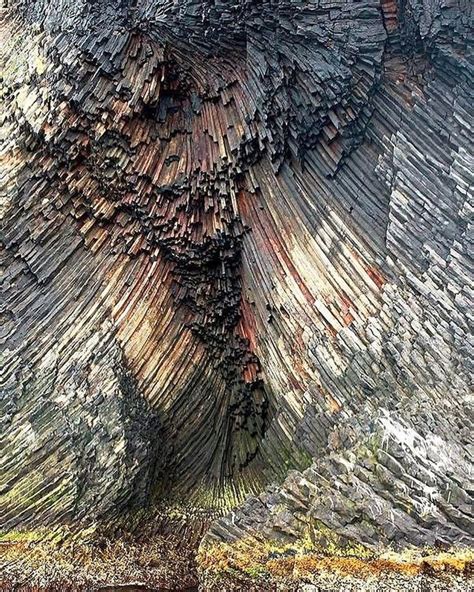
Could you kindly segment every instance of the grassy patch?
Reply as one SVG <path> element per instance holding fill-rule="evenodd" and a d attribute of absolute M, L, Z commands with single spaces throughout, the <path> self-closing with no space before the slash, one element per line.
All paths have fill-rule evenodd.
<path fill-rule="evenodd" d="M 392 551 L 381 553 L 375 553 L 356 543 L 337 548 L 337 535 L 324 533 L 329 543 L 324 549 L 310 541 L 302 539 L 291 544 L 282 544 L 264 539 L 247 538 L 231 543 L 216 544 L 200 550 L 198 557 L 198 564 L 200 569 L 209 573 L 227 573 L 238 572 L 255 579 L 300 581 L 322 573 L 336 573 L 342 576 L 355 576 L 359 578 L 369 578 L 389 572 L 410 576 L 426 573 L 433 575 L 448 573 L 466 576 L 472 574 L 474 566 L 474 551 L 469 549 L 453 549 L 448 552 L 425 549 L 412 549 L 397 553 Z"/>

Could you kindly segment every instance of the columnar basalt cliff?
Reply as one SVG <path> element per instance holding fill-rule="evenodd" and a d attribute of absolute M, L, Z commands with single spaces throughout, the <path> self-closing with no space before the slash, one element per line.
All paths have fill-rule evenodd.
<path fill-rule="evenodd" d="M 139 528 L 148 531 L 159 507 L 161 527 L 178 512 L 206 517 L 199 524 L 199 576 L 205 590 L 212 590 L 220 569 L 247 572 L 243 589 L 273 590 L 286 575 L 267 563 L 291 556 L 293 580 L 297 556 L 349 556 L 367 562 L 386 549 L 470 547 L 474 541 L 472 461 L 472 164 L 472 4 L 467 0 L 119 0 L 9 0 L 1 11 L 1 271 L 0 336 L 1 440 L 0 523 L 6 538 L 53 530 L 88 531 L 124 521 L 124 516 L 144 516 Z M 242 560 L 243 549 L 258 549 L 258 570 Z M 10 583 L 18 576 L 9 549 L 3 564 Z M 106 582 L 81 575 L 86 590 Z M 147 583 L 146 568 L 137 579 Z"/>

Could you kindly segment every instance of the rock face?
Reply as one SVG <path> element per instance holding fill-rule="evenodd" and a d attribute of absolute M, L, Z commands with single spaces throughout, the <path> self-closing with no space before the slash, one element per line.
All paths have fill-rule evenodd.
<path fill-rule="evenodd" d="M 472 3 L 461 0 L 343 0 L 163 1 L 11 0 L 2 11 L 2 116 L 1 257 L 2 527 L 11 528 L 111 518 L 158 498 L 224 510 L 241 505 L 211 526 L 202 548 L 251 537 L 294 541 L 321 523 L 341 540 L 376 545 L 473 544 L 472 411 L 470 404 L 472 293 Z"/>

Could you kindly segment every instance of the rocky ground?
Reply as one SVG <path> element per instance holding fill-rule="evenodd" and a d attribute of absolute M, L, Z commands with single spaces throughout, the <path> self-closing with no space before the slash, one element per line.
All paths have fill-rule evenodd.
<path fill-rule="evenodd" d="M 473 556 L 460 548 L 474 547 L 472 360 L 472 149 L 472 10 L 467 0 L 179 0 L 163 2 L 156 0 L 10 0 L 0 11 L 0 218 L 0 304 L 0 529 L 0 589 L 7 591 L 187 590 L 249 591 L 470 590 Z M 215 512 L 197 521 L 174 513 L 172 521 L 148 514 L 138 527 L 90 528 L 90 524 L 116 521 L 157 501 Z"/>
<path fill-rule="evenodd" d="M 174 520 L 163 525 L 159 517 L 153 516 L 148 523 L 137 530 L 133 527 L 125 531 L 116 525 L 114 531 L 97 528 L 76 532 L 63 528 L 50 532 L 40 529 L 36 531 L 10 533 L 0 538 L 0 590 L 6 592 L 11 590 L 61 592 L 71 591 L 92 592 L 98 590 L 197 590 L 198 581 L 195 557 L 202 532 L 200 523 L 190 525 L 182 520 Z"/>
<path fill-rule="evenodd" d="M 0 591 L 5 592 L 50 592 L 147 591 L 258 592 L 466 592 L 474 589 L 474 552 L 455 548 L 449 551 L 419 550 L 377 553 L 368 551 L 361 546 L 348 549 L 332 549 L 332 555 L 322 553 L 308 541 L 300 545 L 280 545 L 264 540 L 260 542 L 241 540 L 230 544 L 202 545 L 202 535 L 206 527 L 204 521 L 190 523 L 183 520 L 175 520 L 167 524 L 157 520 L 134 532 L 116 531 L 115 536 L 97 531 L 84 531 L 77 535 L 63 528 L 49 534 L 43 531 L 10 533 L 2 539 L 0 545 Z"/>

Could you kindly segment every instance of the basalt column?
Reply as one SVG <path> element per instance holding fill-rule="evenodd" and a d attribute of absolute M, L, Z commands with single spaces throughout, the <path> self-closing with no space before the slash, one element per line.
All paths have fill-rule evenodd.
<path fill-rule="evenodd" d="M 259 590 L 289 576 L 277 561 L 291 557 L 292 578 L 298 581 L 298 557 L 347 556 L 369 563 L 380 550 L 471 548 L 474 539 L 472 463 L 472 85 L 472 6 L 468 1 L 304 0 L 164 0 L 9 1 L 1 13 L 1 226 L 0 379 L 1 397 L 0 523 L 5 533 L 64 528 L 80 531 L 117 523 L 129 515 L 151 516 L 159 506 L 161 518 L 182 509 L 207 515 L 198 560 L 203 589 L 212 590 L 219 570 L 241 572 Z M 258 548 L 258 568 L 241 559 Z"/>

